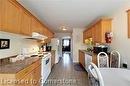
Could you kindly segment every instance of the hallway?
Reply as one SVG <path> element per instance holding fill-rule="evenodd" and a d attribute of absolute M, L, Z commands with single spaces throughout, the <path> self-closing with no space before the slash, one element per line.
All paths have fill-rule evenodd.
<path fill-rule="evenodd" d="M 88 86 L 87 74 L 86 71 L 77 64 L 73 64 L 72 60 L 70 56 L 70 54 L 65 53 L 64 55 L 63 53 L 63 58 L 61 59 L 59 63 L 54 66 L 51 73 L 46 82 L 44 85 L 45 86 Z"/>

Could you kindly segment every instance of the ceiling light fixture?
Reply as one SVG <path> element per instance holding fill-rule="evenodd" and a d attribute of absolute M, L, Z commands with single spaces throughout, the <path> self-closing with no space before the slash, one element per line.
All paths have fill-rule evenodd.
<path fill-rule="evenodd" d="M 60 28 L 64 31 L 66 31 L 67 30 L 65 26 L 63 26 Z"/>
<path fill-rule="evenodd" d="M 65 31 L 68 29 L 64 28 L 61 30 Z"/>

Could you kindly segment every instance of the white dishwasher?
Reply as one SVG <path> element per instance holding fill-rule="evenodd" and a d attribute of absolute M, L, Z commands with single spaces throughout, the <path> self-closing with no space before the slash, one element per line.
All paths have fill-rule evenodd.
<path fill-rule="evenodd" d="M 47 79 L 49 75 L 51 72 L 51 53 L 48 53 L 47 55 L 46 53 L 42 59 L 42 61 L 41 65 L 42 63 L 41 68 L 41 77 L 42 83 L 41 81 L 41 86 L 43 86 L 43 85 Z"/>
<path fill-rule="evenodd" d="M 85 54 L 85 68 L 88 73 L 88 67 L 92 61 L 92 56 L 88 54 Z"/>

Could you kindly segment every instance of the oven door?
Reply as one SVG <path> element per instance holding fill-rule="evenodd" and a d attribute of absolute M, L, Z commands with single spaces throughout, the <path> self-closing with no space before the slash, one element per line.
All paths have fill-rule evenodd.
<path fill-rule="evenodd" d="M 51 71 L 51 57 L 49 56 L 47 56 L 43 58 L 42 61 L 42 70 L 41 74 L 42 78 L 42 86 L 44 84 L 48 77 Z"/>

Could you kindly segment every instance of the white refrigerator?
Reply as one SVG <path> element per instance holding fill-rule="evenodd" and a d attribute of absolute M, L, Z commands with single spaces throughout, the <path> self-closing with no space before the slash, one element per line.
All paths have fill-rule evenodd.
<path fill-rule="evenodd" d="M 51 42 L 52 50 L 55 50 L 55 63 L 58 63 L 59 61 L 59 39 L 58 38 L 55 38 L 51 39 Z"/>

